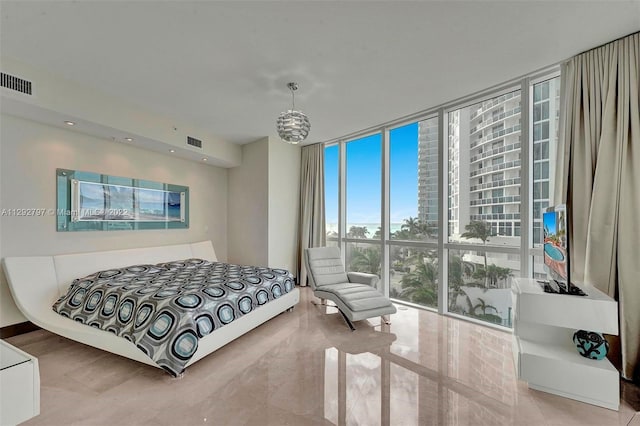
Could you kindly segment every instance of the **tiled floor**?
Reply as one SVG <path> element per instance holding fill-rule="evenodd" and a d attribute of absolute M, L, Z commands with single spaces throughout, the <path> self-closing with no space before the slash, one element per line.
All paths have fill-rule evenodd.
<path fill-rule="evenodd" d="M 82 345 L 42 330 L 11 338 L 9 342 L 38 357 L 41 377 L 41 414 L 25 425 L 133 425 L 331 425 L 631 425 L 640 426 L 638 388 L 629 385 L 623 390 L 626 400 L 618 412 L 600 408 L 529 389 L 514 378 L 510 334 L 428 312 L 402 307 L 394 317 L 388 332 L 382 332 L 377 320 L 356 323 L 358 330 L 351 334 L 335 309 L 315 306 L 309 303 L 312 296 L 308 289 L 303 289 L 300 303 L 293 312 L 282 314 L 188 368 L 182 379 L 173 379 L 161 370 Z"/>

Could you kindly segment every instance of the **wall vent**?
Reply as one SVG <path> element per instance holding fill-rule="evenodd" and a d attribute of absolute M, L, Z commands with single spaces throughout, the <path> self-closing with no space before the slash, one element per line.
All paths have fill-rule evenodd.
<path fill-rule="evenodd" d="M 0 86 L 29 95 L 32 95 L 32 82 L 23 79 L 4 73 L 0 73 Z"/>
<path fill-rule="evenodd" d="M 187 144 L 198 148 L 202 148 L 202 141 L 198 139 L 188 136 L 187 137 Z"/>

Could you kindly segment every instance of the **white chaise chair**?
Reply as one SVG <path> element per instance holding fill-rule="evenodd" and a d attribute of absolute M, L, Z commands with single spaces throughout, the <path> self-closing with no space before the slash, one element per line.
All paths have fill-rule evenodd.
<path fill-rule="evenodd" d="M 334 247 L 305 248 L 305 260 L 309 281 L 315 296 L 321 299 L 321 303 L 325 305 L 325 300 L 332 300 L 353 332 L 355 329 L 353 322 L 381 315 L 383 322 L 390 323 L 385 316 L 396 313 L 396 307 L 376 287 L 380 279 L 377 275 L 355 272 L 345 272 L 339 249 Z"/>

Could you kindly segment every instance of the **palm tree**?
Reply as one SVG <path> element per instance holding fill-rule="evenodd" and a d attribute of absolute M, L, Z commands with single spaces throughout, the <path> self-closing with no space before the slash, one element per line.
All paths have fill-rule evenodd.
<path fill-rule="evenodd" d="M 463 277 L 464 273 L 464 268 L 462 259 L 458 256 L 450 254 L 449 258 L 448 273 L 448 282 L 450 287 L 459 287 L 464 285 L 464 281 Z"/>
<path fill-rule="evenodd" d="M 481 298 L 477 298 L 478 302 L 477 304 L 473 306 L 472 311 L 471 311 L 473 315 L 478 315 L 476 312 L 479 307 L 482 310 L 481 314 L 485 315 L 487 309 L 492 309 L 497 312 L 497 310 L 493 305 L 489 305 Z"/>
<path fill-rule="evenodd" d="M 420 221 L 419 224 L 418 229 L 418 233 L 421 237 L 432 238 L 437 235 L 438 229 L 437 225 L 433 224 L 434 223 L 424 222 Z"/>
<path fill-rule="evenodd" d="M 476 238 L 482 240 L 484 245 L 489 239 L 489 237 L 493 236 L 491 233 L 491 226 L 488 222 L 480 221 L 472 221 L 464 227 L 466 231 L 461 236 L 464 238 L 469 239 Z"/>
<path fill-rule="evenodd" d="M 492 305 L 487 304 L 482 298 L 478 298 L 478 303 L 472 307 L 471 315 L 480 319 L 498 324 L 502 324 L 502 319 L 497 313 L 497 309 Z M 495 312 L 495 314 L 487 313 L 487 309 L 493 309 Z M 481 309 L 481 313 L 475 312 L 479 309 Z"/>
<path fill-rule="evenodd" d="M 382 237 L 382 228 L 383 227 L 379 226 L 373 236 L 374 239 L 381 239 Z"/>
<path fill-rule="evenodd" d="M 375 248 L 358 249 L 354 248 L 350 262 L 351 270 L 355 272 L 364 272 L 379 275 L 381 267 L 381 261 L 380 250 Z"/>
<path fill-rule="evenodd" d="M 437 306 L 437 277 L 438 275 L 437 266 L 431 263 L 421 262 L 414 271 L 408 273 L 402 278 L 401 283 L 402 290 L 401 295 L 412 302 L 429 306 Z"/>
<path fill-rule="evenodd" d="M 409 235 L 416 237 L 420 232 L 420 227 L 421 223 L 419 219 L 412 217 L 407 218 L 409 219 L 404 219 L 404 224 L 401 225 L 401 230 L 405 230 L 408 231 Z M 412 238 L 410 239 L 414 239 L 416 238 Z"/>
<path fill-rule="evenodd" d="M 497 285 L 498 281 L 505 280 L 510 277 L 513 276 L 512 270 L 510 268 L 506 268 L 498 267 L 495 265 L 491 266 L 495 266 L 494 271 L 490 274 L 490 279 L 494 279 L 494 284 L 497 288 Z M 490 267 L 490 271 L 491 273 L 491 269 Z"/>
<path fill-rule="evenodd" d="M 411 236 L 410 232 L 406 229 L 401 229 L 396 231 L 393 235 L 393 239 L 402 240 L 410 240 Z"/>
<path fill-rule="evenodd" d="M 425 262 L 425 259 L 430 259 L 432 264 L 436 257 L 432 250 L 422 250 L 415 248 L 409 248 L 408 251 L 406 261 L 407 264 L 413 264 L 418 265 Z"/>
<path fill-rule="evenodd" d="M 480 268 L 474 272 L 473 277 L 480 279 L 484 278 L 486 283 L 487 281 L 490 287 L 496 288 L 499 280 L 504 280 L 513 275 L 510 268 L 503 268 L 493 264 L 487 266 L 487 270 Z"/>
<path fill-rule="evenodd" d="M 466 239 L 478 239 L 482 240 L 484 246 L 486 243 L 492 235 L 491 232 L 491 227 L 488 222 L 480 221 L 472 221 L 464 227 L 466 231 L 461 236 Z M 487 258 L 486 251 L 483 252 L 484 262 L 484 269 L 487 270 Z M 485 288 L 487 285 L 487 280 L 485 276 Z"/>
<path fill-rule="evenodd" d="M 449 258 L 448 273 L 448 289 L 449 311 L 456 311 L 457 298 L 461 295 L 465 294 L 462 288 L 464 281 L 463 277 L 464 273 L 463 261 L 460 257 L 450 254 Z"/>
<path fill-rule="evenodd" d="M 367 237 L 368 231 L 366 226 L 351 226 L 347 234 L 347 237 L 352 238 L 359 238 L 366 239 Z"/>

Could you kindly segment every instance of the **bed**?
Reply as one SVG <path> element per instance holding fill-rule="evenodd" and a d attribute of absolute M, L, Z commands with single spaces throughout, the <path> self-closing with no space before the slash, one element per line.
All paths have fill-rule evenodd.
<path fill-rule="evenodd" d="M 156 367 L 163 369 L 132 342 L 107 331 L 74 321 L 53 311 L 52 305 L 66 293 L 73 280 L 100 271 L 140 264 L 156 264 L 188 259 L 201 259 L 211 262 L 217 261 L 211 241 L 204 241 L 195 243 L 145 248 L 50 256 L 24 257 L 8 257 L 3 260 L 4 268 L 10 289 L 17 306 L 29 321 L 44 329 L 76 341 Z M 190 358 L 185 368 L 252 329 L 294 306 L 299 302 L 299 289 L 293 288 L 292 290 L 200 338 L 195 353 Z"/>

